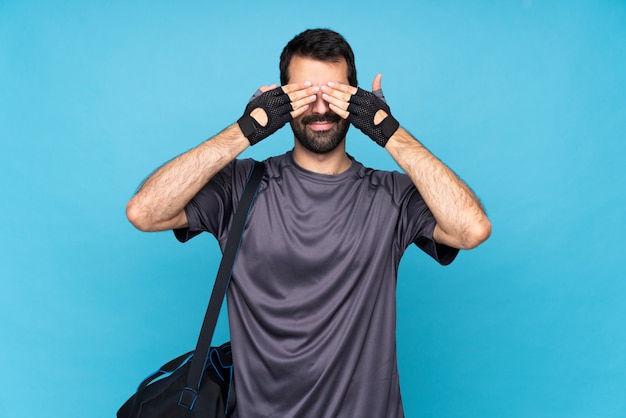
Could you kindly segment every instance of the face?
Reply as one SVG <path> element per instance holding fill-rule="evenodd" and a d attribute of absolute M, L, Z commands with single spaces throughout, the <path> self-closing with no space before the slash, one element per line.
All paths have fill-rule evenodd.
<path fill-rule="evenodd" d="M 320 154 L 329 153 L 339 146 L 345 138 L 350 123 L 330 110 L 328 103 L 323 100 L 321 90 L 315 102 L 311 103 L 306 112 L 291 121 L 291 126 L 297 141 L 308 150 Z M 288 66 L 289 83 L 296 83 L 309 81 L 314 85 L 322 86 L 331 81 L 348 84 L 347 73 L 347 63 L 343 58 L 338 62 L 325 62 L 299 56 L 294 56 Z"/>

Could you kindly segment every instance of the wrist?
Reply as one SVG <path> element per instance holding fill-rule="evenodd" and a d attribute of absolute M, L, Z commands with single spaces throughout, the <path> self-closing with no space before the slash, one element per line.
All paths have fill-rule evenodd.
<path fill-rule="evenodd" d="M 250 144 L 249 140 L 244 136 L 239 125 L 236 122 L 226 128 L 221 132 L 212 138 L 206 141 L 205 144 L 212 144 L 217 146 L 223 150 L 229 149 L 228 154 L 237 155 L 244 151 Z"/>

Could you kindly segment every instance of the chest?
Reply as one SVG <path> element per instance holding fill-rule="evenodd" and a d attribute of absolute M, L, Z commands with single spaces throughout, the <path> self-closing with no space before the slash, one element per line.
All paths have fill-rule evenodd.
<path fill-rule="evenodd" d="M 259 194 L 252 210 L 244 242 L 247 254 L 251 252 L 263 258 L 265 267 L 279 269 L 287 265 L 296 266 L 301 274 L 329 265 L 353 264 L 378 256 L 381 250 L 388 251 L 393 244 L 398 216 L 398 209 L 387 192 L 362 182 L 346 182 L 339 184 L 320 184 L 312 182 L 297 182 L 287 185 L 282 182 L 271 183 Z"/>

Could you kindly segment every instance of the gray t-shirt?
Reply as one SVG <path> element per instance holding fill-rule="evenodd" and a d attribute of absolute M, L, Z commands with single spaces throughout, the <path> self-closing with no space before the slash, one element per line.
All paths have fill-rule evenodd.
<path fill-rule="evenodd" d="M 384 418 L 403 417 L 396 357 L 396 282 L 399 262 L 405 249 L 413 242 L 443 265 L 452 262 L 459 250 L 435 244 L 432 238 L 435 219 L 408 177 L 401 173 L 372 170 L 355 161 L 348 170 L 338 175 L 323 175 L 304 170 L 295 164 L 290 153 L 265 160 L 266 171 L 248 220 L 227 296 L 230 329 L 234 361 L 237 398 L 236 416 L 243 418 L 363 417 Z M 175 231 L 177 238 L 184 242 L 204 230 L 212 233 L 224 248 L 229 226 L 252 165 L 252 160 L 235 160 L 214 177 L 185 208 L 190 228 Z"/>

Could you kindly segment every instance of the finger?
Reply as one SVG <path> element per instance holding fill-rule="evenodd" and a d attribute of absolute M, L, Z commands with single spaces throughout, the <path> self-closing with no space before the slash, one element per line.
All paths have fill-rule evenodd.
<path fill-rule="evenodd" d="M 294 92 L 307 89 L 307 88 L 311 87 L 312 83 L 308 81 L 303 82 L 287 84 L 287 85 L 282 86 L 283 91 L 287 94 L 289 95 Z"/>
<path fill-rule="evenodd" d="M 380 73 L 375 76 L 375 77 L 372 84 L 372 91 L 382 90 L 382 85 L 381 83 L 382 79 L 382 74 Z"/>
<path fill-rule="evenodd" d="M 334 88 L 329 86 L 322 86 L 323 96 L 326 95 L 347 103 L 350 99 L 353 93 L 351 93 L 337 89 Z"/>
<path fill-rule="evenodd" d="M 305 96 L 297 100 L 291 101 L 291 103 L 293 110 L 297 110 L 314 102 L 317 98 L 318 97 L 315 94 L 311 95 Z"/>
<path fill-rule="evenodd" d="M 309 105 L 307 104 L 297 108 L 293 108 L 296 109 L 290 112 L 290 113 L 293 119 L 299 116 L 305 112 L 309 107 Z"/>
<path fill-rule="evenodd" d="M 311 86 L 304 89 L 294 91 L 288 94 L 289 97 L 292 102 L 295 102 L 306 98 L 310 98 L 311 96 L 315 97 L 319 91 L 319 87 L 317 86 Z"/>
<path fill-rule="evenodd" d="M 342 92 L 342 97 L 338 98 L 326 93 L 325 92 L 322 96 L 323 100 L 324 100 L 331 105 L 333 105 L 337 108 L 343 110 L 347 110 L 350 102 L 346 101 L 349 100 L 350 96 L 348 96 L 346 100 L 345 98 L 343 97 L 347 94 L 343 93 Z"/>
<path fill-rule="evenodd" d="M 266 86 L 262 86 L 258 89 L 263 93 L 264 93 L 273 89 L 277 88 L 279 86 L 276 84 L 272 84 L 272 85 Z"/>
<path fill-rule="evenodd" d="M 347 119 L 350 113 L 348 111 L 343 109 L 344 108 L 339 107 L 332 103 L 329 103 L 329 107 L 331 111 L 332 111 L 342 118 L 343 119 Z"/>
<path fill-rule="evenodd" d="M 357 87 L 354 87 L 346 84 L 335 82 L 328 82 L 327 85 L 333 89 L 346 93 L 351 96 L 357 92 Z"/>

